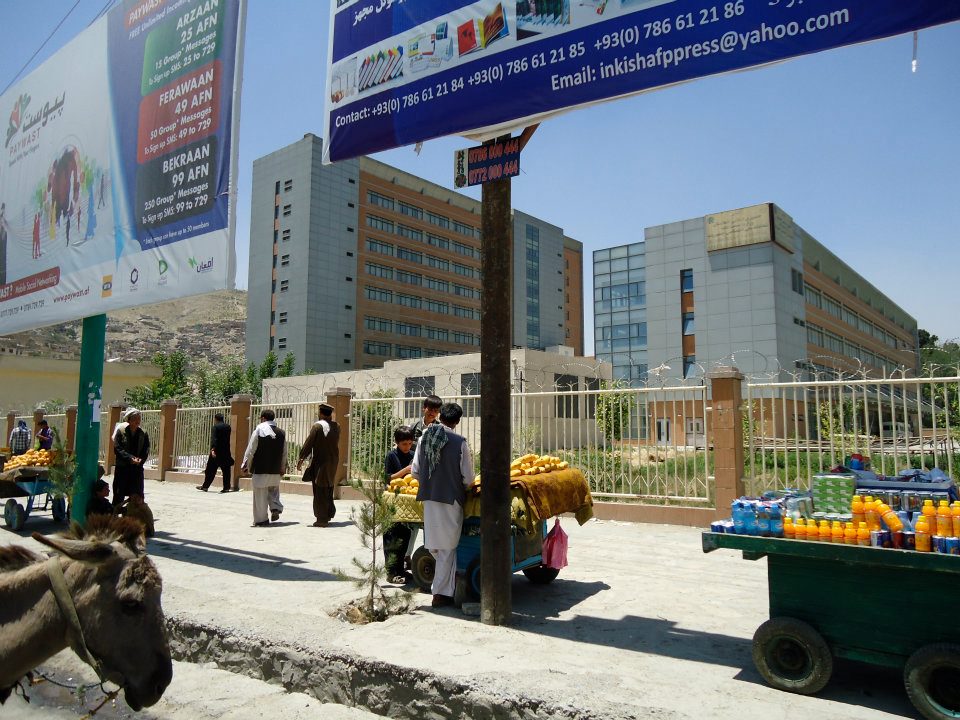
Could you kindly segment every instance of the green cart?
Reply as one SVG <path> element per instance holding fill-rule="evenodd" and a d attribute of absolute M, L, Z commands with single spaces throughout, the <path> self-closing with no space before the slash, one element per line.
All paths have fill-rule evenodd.
<path fill-rule="evenodd" d="M 960 719 L 960 624 L 956 610 L 960 595 L 960 556 L 707 532 L 701 537 L 704 553 L 723 548 L 742 550 L 744 559 L 768 558 L 769 618 L 754 633 L 752 655 L 757 669 L 769 684 L 779 689 L 802 694 L 815 694 L 829 682 L 835 657 L 903 670 L 907 694 L 918 711 L 929 720 Z"/>

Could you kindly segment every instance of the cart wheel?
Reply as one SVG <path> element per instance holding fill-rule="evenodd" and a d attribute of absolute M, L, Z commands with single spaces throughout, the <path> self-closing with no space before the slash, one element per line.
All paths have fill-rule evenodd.
<path fill-rule="evenodd" d="M 481 570 L 480 557 L 476 556 L 467 566 L 464 576 L 467 596 L 474 601 L 480 600 L 481 596 Z"/>
<path fill-rule="evenodd" d="M 539 565 L 523 569 L 523 573 L 533 584 L 547 584 L 553 581 L 559 575 L 559 569 Z"/>
<path fill-rule="evenodd" d="M 435 560 L 431 554 L 425 547 L 421 546 L 414 553 L 411 560 L 411 571 L 415 582 L 423 592 L 430 592 L 435 572 Z"/>
<path fill-rule="evenodd" d="M 455 583 L 454 598 L 454 605 L 460 609 L 464 603 L 468 601 L 465 578 L 461 575 L 457 574 Z"/>
<path fill-rule="evenodd" d="M 4 520 L 7 527 L 15 531 L 21 530 L 26 518 L 26 513 L 23 507 L 12 498 L 7 500 L 4 507 Z"/>
<path fill-rule="evenodd" d="M 904 682 L 908 696 L 915 707 L 927 720 L 945 720 L 949 718 L 960 718 L 960 645 L 943 643 L 923 646 L 911 655 L 906 664 L 904 672 Z"/>
<path fill-rule="evenodd" d="M 754 634 L 752 653 L 755 666 L 768 684 L 778 689 L 806 695 L 820 691 L 829 681 L 833 668 L 833 659 L 830 649 L 820 634 L 810 625 L 797 619 L 788 617 L 772 618 L 761 625 Z"/>
<path fill-rule="evenodd" d="M 53 498 L 51 510 L 54 521 L 58 522 L 62 522 L 66 520 L 66 503 L 63 497 Z"/>

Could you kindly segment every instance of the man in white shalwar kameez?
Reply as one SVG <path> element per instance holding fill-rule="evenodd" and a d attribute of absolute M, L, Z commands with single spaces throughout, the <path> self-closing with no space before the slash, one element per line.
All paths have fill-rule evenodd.
<path fill-rule="evenodd" d="M 268 526 L 271 520 L 276 522 L 284 508 L 280 501 L 279 486 L 286 468 L 285 434 L 275 424 L 275 413 L 271 410 L 263 410 L 260 417 L 261 422 L 253 431 L 242 461 L 241 470 L 245 471 L 249 468 L 252 473 L 254 526 L 259 527 Z"/>
<path fill-rule="evenodd" d="M 465 489 L 474 480 L 474 467 L 472 454 L 465 438 L 454 431 L 464 412 L 457 403 L 446 403 L 440 408 L 439 424 L 430 425 L 419 440 L 410 473 L 420 481 L 417 498 L 424 504 L 424 543 L 435 559 L 436 567 L 431 589 L 433 594 L 432 607 L 452 606 L 456 577 L 456 549 L 460 539 L 463 520 L 463 508 L 466 498 Z"/>

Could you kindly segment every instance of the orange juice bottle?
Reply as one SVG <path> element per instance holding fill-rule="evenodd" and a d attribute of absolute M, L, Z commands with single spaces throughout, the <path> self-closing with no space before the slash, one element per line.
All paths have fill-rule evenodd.
<path fill-rule="evenodd" d="M 917 520 L 915 532 L 915 549 L 919 552 L 931 552 L 931 537 L 929 524 L 925 517 Z"/>
<path fill-rule="evenodd" d="M 937 527 L 937 509 L 932 500 L 925 500 L 922 509 L 922 519 L 926 520 L 928 528 L 928 532 L 933 535 Z"/>
<path fill-rule="evenodd" d="M 861 522 L 857 530 L 857 544 L 861 546 L 870 546 L 870 531 L 866 522 Z"/>
<path fill-rule="evenodd" d="M 807 529 L 804 518 L 798 518 L 793 523 L 794 535 L 796 540 L 807 540 Z"/>
<path fill-rule="evenodd" d="M 937 511 L 936 535 L 950 536 L 953 529 L 953 524 L 951 511 L 947 500 L 940 500 L 939 507 Z"/>
<path fill-rule="evenodd" d="M 819 541 L 824 542 L 831 542 L 832 538 L 832 533 L 829 522 L 825 520 L 822 520 L 818 529 L 818 533 Z"/>
<path fill-rule="evenodd" d="M 897 532 L 903 530 L 903 522 L 895 512 L 887 505 L 881 501 L 877 501 L 876 506 L 877 513 L 883 520 L 889 530 L 893 532 Z M 948 521 L 952 518 L 948 515 Z"/>
<path fill-rule="evenodd" d="M 844 544 L 857 545 L 857 533 L 856 526 L 852 523 L 846 523 L 844 530 Z"/>
<path fill-rule="evenodd" d="M 838 521 L 833 521 L 831 528 L 831 542 L 835 544 L 844 544 L 844 532 L 842 523 Z"/>
<path fill-rule="evenodd" d="M 786 539 L 795 539 L 795 530 L 792 518 L 788 517 L 784 518 L 783 537 Z"/>
<path fill-rule="evenodd" d="M 876 509 L 876 502 L 872 496 L 866 496 L 864 503 L 865 517 L 865 521 L 869 530 L 881 530 L 880 517 Z"/>
<path fill-rule="evenodd" d="M 865 514 L 863 498 L 859 495 L 854 495 L 851 502 L 851 510 L 853 517 L 853 523 L 855 528 L 859 527 L 859 522 L 865 522 Z"/>
<path fill-rule="evenodd" d="M 952 525 L 952 536 L 960 537 L 960 501 L 956 501 L 951 505 Z"/>

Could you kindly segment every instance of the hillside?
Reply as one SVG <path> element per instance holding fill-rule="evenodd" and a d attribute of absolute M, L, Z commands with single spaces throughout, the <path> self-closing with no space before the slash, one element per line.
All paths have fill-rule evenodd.
<path fill-rule="evenodd" d="M 105 358 L 133 362 L 148 361 L 158 352 L 184 351 L 191 360 L 204 357 L 214 361 L 228 357 L 243 358 L 246 312 L 246 291 L 218 291 L 220 292 L 108 313 Z M 76 321 L 0 337 L 0 346 L 4 352 L 58 359 L 79 359 L 82 322 Z"/>

